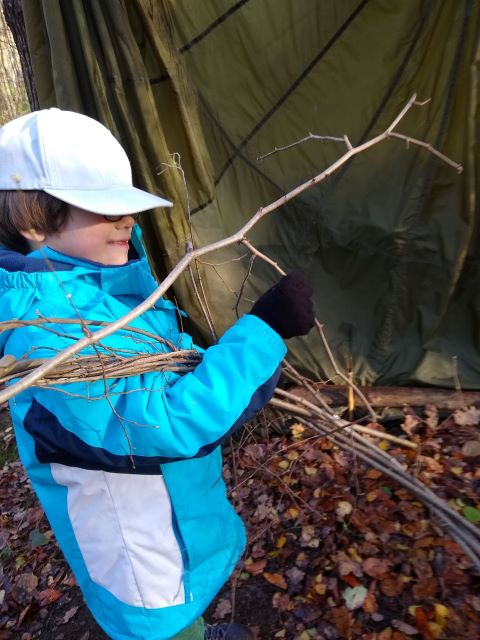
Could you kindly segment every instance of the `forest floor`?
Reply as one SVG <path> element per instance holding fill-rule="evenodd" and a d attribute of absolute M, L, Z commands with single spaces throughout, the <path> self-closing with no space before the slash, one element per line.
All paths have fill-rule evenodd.
<path fill-rule="evenodd" d="M 242 564 L 205 614 L 209 622 L 234 620 L 249 625 L 256 640 L 478 640 L 480 636 L 480 576 L 457 543 L 447 536 L 424 504 L 379 471 L 366 466 L 325 439 L 294 424 L 267 429 L 264 422 L 243 432 L 242 439 L 226 454 L 224 471 L 233 503 L 248 527 L 249 543 Z M 103 640 L 107 638 L 90 615 L 19 462 L 11 455 L 0 470 L 0 640 Z M 441 417 L 432 406 L 397 416 L 395 433 L 420 445 L 415 451 L 381 441 L 379 445 L 397 458 L 412 473 L 477 527 L 480 520 L 480 411 L 472 406 Z M 9 426 L 8 411 L 0 409 L 0 431 L 4 436 Z"/>

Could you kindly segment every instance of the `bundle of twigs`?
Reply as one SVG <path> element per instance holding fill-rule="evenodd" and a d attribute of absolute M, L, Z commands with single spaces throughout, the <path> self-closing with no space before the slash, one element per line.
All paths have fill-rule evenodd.
<path fill-rule="evenodd" d="M 47 371 L 45 375 L 37 381 L 35 386 L 42 387 L 77 382 L 90 382 L 124 377 L 151 372 L 172 372 L 183 374 L 193 370 L 201 360 L 201 355 L 198 351 L 179 349 L 171 342 L 139 328 L 128 326 L 123 330 L 136 336 L 136 340 L 143 339 L 155 348 L 155 352 L 123 351 L 100 345 L 95 346 L 95 353 L 90 355 L 75 354 L 66 361 L 61 363 L 52 370 Z M 11 380 L 21 378 L 36 370 L 50 359 L 32 358 L 17 358 L 7 355 L 0 359 L 0 389 Z M 106 325 L 106 322 L 59 318 L 39 318 L 26 321 L 16 320 L 0 322 L 0 332 L 30 325 L 42 325 L 45 330 L 53 331 L 52 325 L 65 325 L 82 324 L 83 331 L 91 331 L 88 327 Z"/>
<path fill-rule="evenodd" d="M 103 379 L 121 378 L 151 372 L 173 372 L 183 374 L 193 370 L 201 360 L 201 355 L 196 350 L 180 350 L 166 353 L 142 354 L 127 357 L 116 353 L 100 353 L 90 356 L 76 356 L 49 372 L 35 384 L 40 387 L 77 382 L 91 382 Z M 41 365 L 46 360 L 38 359 L 28 359 L 16 360 L 7 356 L 0 361 L 0 387 L 10 380 L 24 376 Z"/>

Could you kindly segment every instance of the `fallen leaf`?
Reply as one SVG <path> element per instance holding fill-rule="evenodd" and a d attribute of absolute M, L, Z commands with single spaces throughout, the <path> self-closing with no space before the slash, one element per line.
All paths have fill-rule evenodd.
<path fill-rule="evenodd" d="M 299 511 L 297 508 L 291 507 L 292 508 L 288 508 L 285 513 L 287 514 L 289 518 L 293 519 L 297 518 L 300 512 Z"/>
<path fill-rule="evenodd" d="M 418 455 L 417 460 L 422 465 L 424 473 L 426 470 L 427 472 L 435 475 L 440 474 L 444 472 L 444 466 L 440 463 L 434 458 L 430 456 L 422 455 Z"/>
<path fill-rule="evenodd" d="M 470 506 L 468 506 L 463 509 L 463 514 L 465 517 L 469 522 L 474 523 L 480 522 L 480 510 Z"/>
<path fill-rule="evenodd" d="M 453 418 L 454 422 L 459 426 L 476 425 L 480 424 L 480 410 L 473 406 L 470 407 L 459 409 L 453 412 Z"/>
<path fill-rule="evenodd" d="M 281 574 L 264 572 L 262 575 L 268 582 L 279 588 L 283 589 L 287 589 L 288 585 L 285 579 Z"/>
<path fill-rule="evenodd" d="M 17 621 L 18 626 L 20 626 L 30 609 L 31 605 L 29 604 L 28 606 L 23 609 L 18 618 L 18 623 Z"/>
<path fill-rule="evenodd" d="M 387 596 L 391 597 L 400 595 L 404 588 L 404 583 L 401 576 L 387 576 L 381 580 L 380 584 L 380 588 L 382 592 Z"/>
<path fill-rule="evenodd" d="M 313 476 L 317 474 L 318 473 L 318 469 L 315 467 L 310 466 L 306 466 L 305 465 L 304 470 L 307 476 Z"/>
<path fill-rule="evenodd" d="M 290 597 L 285 593 L 277 592 L 273 595 L 272 602 L 272 606 L 280 611 L 284 612 L 290 610 L 291 604 Z"/>
<path fill-rule="evenodd" d="M 438 426 L 438 409 L 435 405 L 427 404 L 424 409 L 425 417 L 425 422 L 428 428 L 435 430 Z"/>
<path fill-rule="evenodd" d="M 359 563 L 352 561 L 354 560 L 347 559 L 343 557 L 340 557 L 338 563 L 338 574 L 343 577 L 352 574 L 359 578 L 363 576 L 362 570 Z"/>
<path fill-rule="evenodd" d="M 38 584 L 38 577 L 34 574 L 30 572 L 26 572 L 21 574 L 17 576 L 15 580 L 15 584 L 18 588 L 23 589 L 28 593 L 30 593 L 37 588 Z"/>
<path fill-rule="evenodd" d="M 362 568 L 365 573 L 371 577 L 377 578 L 387 573 L 392 563 L 388 560 L 374 557 L 370 557 L 365 560 L 362 564 Z"/>
<path fill-rule="evenodd" d="M 372 468 L 370 469 L 368 469 L 368 470 L 364 475 L 365 478 L 374 479 L 378 479 L 382 476 L 382 472 L 376 469 Z"/>
<path fill-rule="evenodd" d="M 410 436 L 414 434 L 418 430 L 418 426 L 422 424 L 422 420 L 416 415 L 407 414 L 402 425 L 403 430 Z"/>
<path fill-rule="evenodd" d="M 49 541 L 46 536 L 37 529 L 35 529 L 30 532 L 29 537 L 29 546 L 32 550 L 40 546 L 46 545 Z"/>
<path fill-rule="evenodd" d="M 218 602 L 214 612 L 215 619 L 223 619 L 232 612 L 232 605 L 230 600 L 225 598 L 221 598 Z"/>
<path fill-rule="evenodd" d="M 461 451 L 463 456 L 469 458 L 473 458 L 480 457 L 480 440 L 471 440 L 466 442 L 463 446 Z"/>
<path fill-rule="evenodd" d="M 262 573 L 267 564 L 267 559 L 263 559 L 249 563 L 245 563 L 244 567 L 247 572 L 252 575 L 258 575 Z"/>
<path fill-rule="evenodd" d="M 345 606 L 339 606 L 341 607 L 331 608 L 330 615 L 339 633 L 340 638 L 346 640 L 350 640 L 352 637 L 352 615 Z"/>
<path fill-rule="evenodd" d="M 36 598 L 40 607 L 45 607 L 59 599 L 63 594 L 59 590 L 51 589 L 47 588 L 47 589 L 41 591 L 37 594 Z"/>
<path fill-rule="evenodd" d="M 281 534 L 278 538 L 276 542 L 276 547 L 279 548 L 283 548 L 287 540 L 286 536 L 283 534 Z"/>
<path fill-rule="evenodd" d="M 450 613 L 447 607 L 440 603 L 435 603 L 434 607 L 435 613 L 435 621 L 441 633 L 446 624 L 449 617 Z"/>
<path fill-rule="evenodd" d="M 360 585 L 361 585 L 361 583 L 358 578 L 352 575 L 344 575 L 343 577 L 342 575 L 342 580 L 347 583 L 350 587 L 356 587 Z"/>
<path fill-rule="evenodd" d="M 305 572 L 300 570 L 295 566 L 285 572 L 291 586 L 296 587 L 302 583 L 305 577 Z"/>
<path fill-rule="evenodd" d="M 79 608 L 78 606 L 74 606 L 67 610 L 63 617 L 62 618 L 58 620 L 58 624 L 65 624 L 69 622 L 72 617 L 76 614 Z"/>
<path fill-rule="evenodd" d="M 391 622 L 392 626 L 393 627 L 397 629 L 406 635 L 417 635 L 418 633 L 418 629 L 409 624 L 404 622 L 400 620 L 393 619 Z"/>
<path fill-rule="evenodd" d="M 299 423 L 294 423 L 290 428 L 290 432 L 291 432 L 294 439 L 302 439 L 304 435 L 305 431 L 305 427 Z"/>
<path fill-rule="evenodd" d="M 345 501 L 339 501 L 336 510 L 335 510 L 337 517 L 338 520 L 341 521 L 348 515 L 352 512 L 352 506 L 349 502 Z"/>
<path fill-rule="evenodd" d="M 435 640 L 439 639 L 442 633 L 443 629 L 443 627 L 432 621 L 428 621 L 428 627 L 432 636 Z"/>
<path fill-rule="evenodd" d="M 438 583 L 436 577 L 425 577 L 427 578 L 420 579 L 417 584 L 415 584 L 412 590 L 414 597 L 418 600 L 434 597 L 438 590 Z"/>
<path fill-rule="evenodd" d="M 415 616 L 416 625 L 421 633 L 424 640 L 437 640 L 431 631 L 428 623 L 428 619 L 422 607 L 417 607 L 414 612 Z"/>
<path fill-rule="evenodd" d="M 347 609 L 351 611 L 360 608 L 363 604 L 368 594 L 367 590 L 364 586 L 360 585 L 361 586 L 351 587 L 347 588 L 342 594 L 346 604 Z"/>
<path fill-rule="evenodd" d="M 369 614 L 375 614 L 378 610 L 378 604 L 374 593 L 369 590 L 362 607 L 365 612 Z"/>

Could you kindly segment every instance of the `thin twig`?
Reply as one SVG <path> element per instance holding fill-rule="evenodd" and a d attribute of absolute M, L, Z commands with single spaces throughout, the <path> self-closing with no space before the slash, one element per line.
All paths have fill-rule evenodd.
<path fill-rule="evenodd" d="M 356 424 L 346 423 L 339 426 L 337 426 L 329 432 L 333 435 L 339 431 L 351 429 L 359 433 L 363 433 L 377 438 L 381 440 L 387 440 L 408 448 L 417 449 L 417 444 L 408 441 L 384 432 L 378 431 L 374 429 Z M 276 398 L 272 398 L 270 401 L 270 405 L 289 412 L 293 415 L 297 415 L 303 417 L 307 417 L 311 416 L 311 412 L 307 409 L 302 408 Z"/>
<path fill-rule="evenodd" d="M 283 363 L 282 368 L 286 370 L 290 374 L 292 379 L 293 379 L 307 390 L 319 403 L 328 414 L 332 415 L 334 412 L 325 400 L 312 384 L 303 376 L 289 363 L 285 360 Z"/>
<path fill-rule="evenodd" d="M 347 148 L 351 148 L 350 142 L 346 136 L 341 137 L 327 136 L 323 136 L 311 133 L 299 140 L 284 146 L 280 147 L 276 147 L 271 151 L 264 154 L 256 158 L 260 161 L 276 153 L 287 150 L 293 147 L 304 143 L 310 140 L 342 142 L 347 144 Z"/>
<path fill-rule="evenodd" d="M 463 166 L 457 163 L 449 158 L 445 155 L 440 152 L 428 143 L 421 141 L 399 133 L 390 132 L 389 135 L 390 138 L 394 138 L 402 140 L 406 142 L 407 147 L 411 144 L 423 147 L 424 148 L 447 164 L 456 169 L 457 173 L 460 174 L 463 172 Z"/>
<path fill-rule="evenodd" d="M 315 318 L 315 324 L 319 332 L 324 348 L 336 374 L 346 382 L 349 388 L 353 390 L 357 394 L 364 404 L 374 422 L 377 420 L 377 416 L 373 408 L 357 385 L 347 376 L 340 371 L 323 331 L 323 326 L 317 318 Z M 286 272 L 274 261 L 254 247 L 245 237 L 240 241 L 246 247 L 256 256 L 268 263 L 275 268 L 280 275 L 286 275 Z M 319 401 L 323 404 L 323 401 Z M 314 394 L 318 397 L 316 393 Z"/>
<path fill-rule="evenodd" d="M 348 387 L 352 388 L 364 404 L 374 422 L 377 422 L 378 417 L 365 395 L 353 381 L 339 369 L 328 342 L 324 333 L 323 325 L 315 318 L 315 324 L 321 339 L 322 343 L 337 376 L 341 378 L 345 382 Z"/>

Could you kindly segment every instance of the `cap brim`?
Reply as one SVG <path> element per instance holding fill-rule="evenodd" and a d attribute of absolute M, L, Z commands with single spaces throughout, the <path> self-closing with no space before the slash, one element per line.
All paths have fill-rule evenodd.
<path fill-rule="evenodd" d="M 132 186 L 120 186 L 103 189 L 84 190 L 66 189 L 52 189 L 44 188 L 43 191 L 73 206 L 95 213 L 114 216 L 140 212 L 159 207 L 172 207 L 172 202 Z"/>

